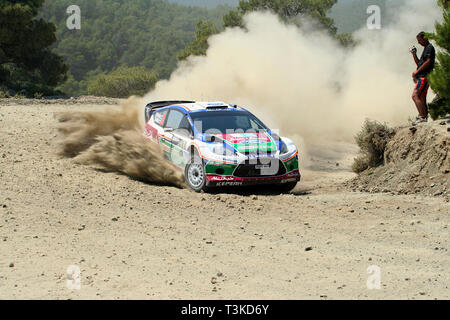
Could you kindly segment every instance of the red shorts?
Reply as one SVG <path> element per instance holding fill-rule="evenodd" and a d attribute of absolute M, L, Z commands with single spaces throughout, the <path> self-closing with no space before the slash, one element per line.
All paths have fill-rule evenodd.
<path fill-rule="evenodd" d="M 428 79 L 425 77 L 420 77 L 415 79 L 415 87 L 414 89 L 416 92 L 417 90 L 420 97 L 426 97 L 429 86 Z"/>

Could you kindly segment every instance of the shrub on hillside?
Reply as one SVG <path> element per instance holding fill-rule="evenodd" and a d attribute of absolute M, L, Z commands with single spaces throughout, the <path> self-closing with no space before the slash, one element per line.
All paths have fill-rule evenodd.
<path fill-rule="evenodd" d="M 435 32 L 427 35 L 428 38 L 434 40 L 439 49 L 436 55 L 438 62 L 435 66 L 434 71 L 429 76 L 431 89 L 440 97 L 432 102 L 429 106 L 430 115 L 434 120 L 444 116 L 450 112 L 450 33 L 450 5 L 448 1 L 444 0 L 438 0 L 438 4 L 443 8 L 443 16 L 442 23 L 435 22 Z"/>
<path fill-rule="evenodd" d="M 147 72 L 144 67 L 119 67 L 119 68 L 106 75 L 99 75 L 93 78 L 88 84 L 88 91 L 90 95 L 111 97 L 118 98 L 126 98 L 132 95 L 139 95 L 141 96 L 145 94 L 154 87 L 159 78 L 155 72 Z"/>
<path fill-rule="evenodd" d="M 434 120 L 445 117 L 448 114 L 450 114 L 450 101 L 445 98 L 444 98 L 437 96 L 436 97 L 430 104 L 429 102 L 428 106 L 429 112 L 432 119 Z"/>
<path fill-rule="evenodd" d="M 381 165 L 384 161 L 384 154 L 387 143 L 394 134 L 394 130 L 386 125 L 376 121 L 366 120 L 363 125 L 361 131 L 355 136 L 355 140 L 360 149 L 360 154 L 355 158 L 352 166 L 352 170 L 357 173 L 359 173 L 369 168 Z"/>

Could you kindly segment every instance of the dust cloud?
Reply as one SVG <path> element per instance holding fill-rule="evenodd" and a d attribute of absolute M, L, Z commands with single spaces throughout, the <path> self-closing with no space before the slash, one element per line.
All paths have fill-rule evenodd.
<path fill-rule="evenodd" d="M 96 166 L 106 171 L 118 172 L 143 181 L 160 184 L 184 187 L 184 180 L 182 172 L 176 169 L 165 159 L 158 145 L 144 138 L 142 134 L 142 127 L 139 120 L 139 98 L 132 97 L 122 103 L 119 110 L 107 110 L 96 112 L 66 112 L 55 115 L 61 125 L 57 128 L 61 134 L 60 147 L 60 155 L 67 157 L 72 157 L 77 163 Z"/>
<path fill-rule="evenodd" d="M 183 175 L 165 161 L 158 147 L 143 140 L 141 133 L 145 104 L 155 100 L 168 100 L 225 101 L 246 107 L 272 128 L 295 141 L 299 146 L 302 166 L 318 164 L 317 159 L 337 161 L 353 156 L 357 151 L 353 143 L 353 137 L 367 117 L 393 125 L 402 124 L 417 113 L 410 97 L 413 84 L 411 76 L 415 66 L 408 49 L 416 41 L 415 36 L 420 30 L 434 31 L 434 22 L 441 19 L 441 11 L 434 0 L 411 0 L 397 13 L 388 13 L 396 18 L 394 23 L 379 30 L 360 29 L 354 36 L 359 45 L 350 49 L 343 48 L 326 33 L 316 30 L 306 17 L 299 17 L 303 22 L 302 28 L 282 23 L 275 15 L 269 12 L 251 13 L 244 18 L 246 29 L 230 28 L 210 38 L 206 56 L 192 57 L 181 63 L 168 80 L 159 81 L 154 89 L 142 98 L 132 97 L 123 104 L 121 111 L 65 113 L 59 116 L 59 121 L 63 123 L 59 130 L 64 136 L 61 146 L 61 153 L 82 163 L 98 165 L 106 170 L 117 171 L 134 177 L 152 182 L 182 185 Z"/>
<path fill-rule="evenodd" d="M 207 56 L 191 57 L 180 65 L 168 80 L 158 82 L 155 88 L 144 97 L 141 107 L 148 101 L 182 99 L 201 101 L 225 101 L 246 107 L 272 128 L 278 128 L 281 134 L 291 138 L 298 143 L 303 154 L 307 151 L 312 156 L 336 159 L 349 152 L 354 152 L 353 137 L 367 117 L 393 125 L 405 124 L 409 117 L 417 115 L 411 99 L 413 84 L 411 76 L 415 66 L 408 49 L 412 44 L 416 44 L 415 36 L 420 30 L 433 31 L 435 21 L 441 19 L 441 11 L 434 0 L 411 0 L 398 12 L 388 12 L 396 18 L 394 23 L 379 30 L 361 29 L 353 35 L 359 43 L 354 49 L 344 49 L 333 39 L 326 34 L 316 30 L 306 21 L 301 28 L 284 24 L 273 14 L 266 12 L 251 13 L 245 17 L 246 29 L 232 28 L 210 38 Z"/>

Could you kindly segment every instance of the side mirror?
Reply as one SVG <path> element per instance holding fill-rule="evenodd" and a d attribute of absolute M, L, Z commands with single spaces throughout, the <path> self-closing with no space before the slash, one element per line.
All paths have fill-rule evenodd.
<path fill-rule="evenodd" d="M 175 130 L 173 128 L 167 127 L 169 128 L 164 128 L 164 132 L 172 132 Z"/>
<path fill-rule="evenodd" d="M 216 139 L 215 136 L 211 135 L 206 135 L 205 138 L 206 141 L 209 142 L 215 142 Z"/>

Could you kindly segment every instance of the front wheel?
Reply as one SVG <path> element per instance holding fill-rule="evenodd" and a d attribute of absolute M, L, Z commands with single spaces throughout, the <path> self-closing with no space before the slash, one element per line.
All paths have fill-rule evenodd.
<path fill-rule="evenodd" d="M 185 168 L 185 180 L 188 186 L 195 191 L 199 192 L 203 190 L 206 191 L 207 187 L 206 186 L 206 176 L 202 160 L 200 156 L 196 153 L 194 154 L 189 162 Z"/>

